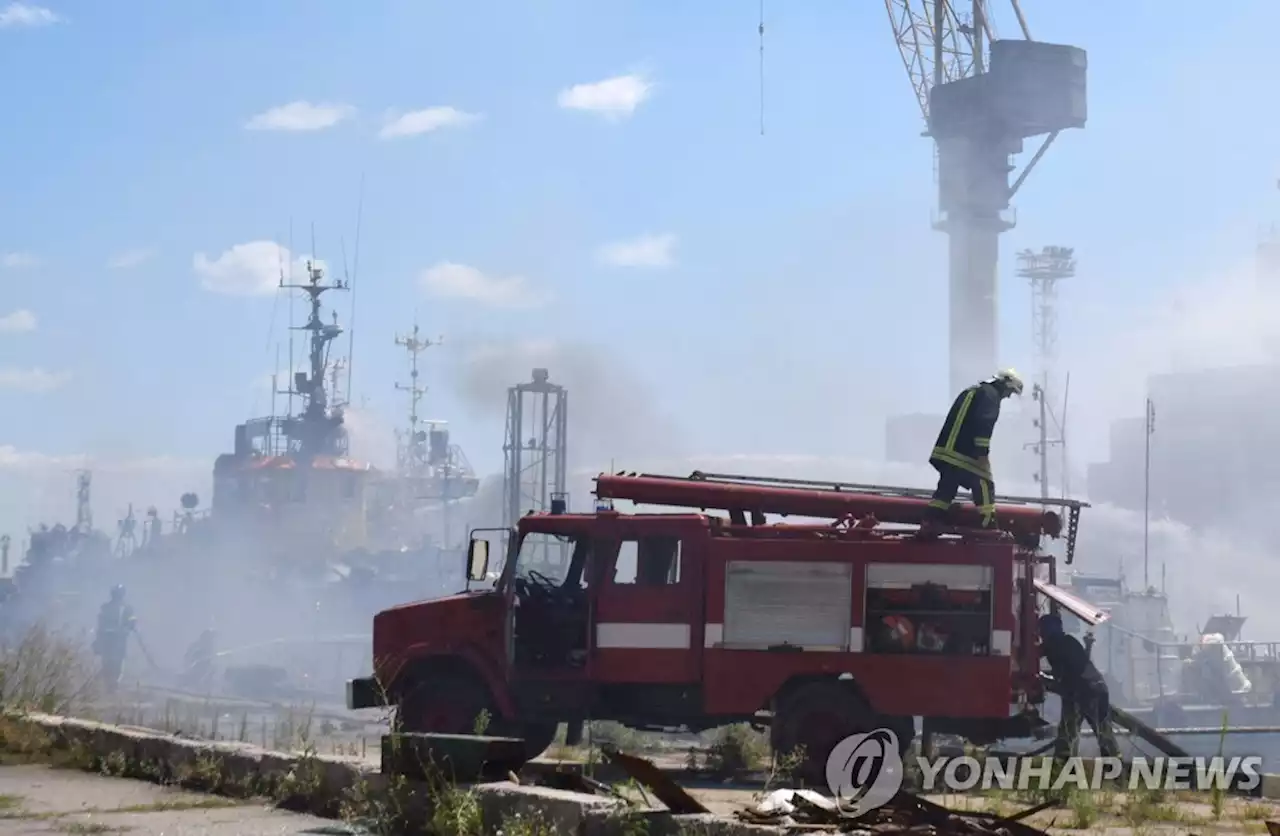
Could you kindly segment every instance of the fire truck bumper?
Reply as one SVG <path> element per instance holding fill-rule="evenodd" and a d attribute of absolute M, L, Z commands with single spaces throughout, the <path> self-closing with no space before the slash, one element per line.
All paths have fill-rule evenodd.
<path fill-rule="evenodd" d="M 384 695 L 373 677 L 350 679 L 346 684 L 346 704 L 348 709 L 352 710 L 385 706 L 387 703 Z"/>

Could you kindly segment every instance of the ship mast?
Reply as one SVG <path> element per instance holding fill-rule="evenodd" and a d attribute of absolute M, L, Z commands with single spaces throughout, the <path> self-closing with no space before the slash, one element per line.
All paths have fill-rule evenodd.
<path fill-rule="evenodd" d="M 408 393 L 410 406 L 408 417 L 409 428 L 400 445 L 399 456 L 399 469 L 406 475 L 419 476 L 424 474 L 428 463 L 426 433 L 418 428 L 420 421 L 418 407 L 427 390 L 419 382 L 418 355 L 430 347 L 441 343 L 442 337 L 433 341 L 420 337 L 420 327 L 416 322 L 409 337 L 395 337 L 395 344 L 404 348 L 409 356 L 410 380 L 408 384 L 396 383 L 394 388 Z"/>
<path fill-rule="evenodd" d="M 317 455 L 344 455 L 346 451 L 345 437 L 341 430 L 343 420 L 342 403 L 329 404 L 329 394 L 325 389 L 329 344 L 344 332 L 337 324 L 337 312 L 333 312 L 333 323 L 323 323 L 321 312 L 321 296 L 329 290 L 348 290 L 347 284 L 340 280 L 325 284 L 323 269 L 315 261 L 307 260 L 308 281 L 304 284 L 287 284 L 281 278 L 279 288 L 301 290 L 309 296 L 310 312 L 307 322 L 291 330 L 309 331 L 309 370 L 294 373 L 291 389 L 286 393 L 303 397 L 304 407 L 300 417 L 286 419 L 286 434 L 289 440 L 289 452 L 306 460 Z"/>

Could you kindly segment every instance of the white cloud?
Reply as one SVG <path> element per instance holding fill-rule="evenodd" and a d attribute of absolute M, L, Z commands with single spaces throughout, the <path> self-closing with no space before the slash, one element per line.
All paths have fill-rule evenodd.
<path fill-rule="evenodd" d="M 214 293 L 239 296 L 266 296 L 277 291 L 282 273 L 287 283 L 292 275 L 294 283 L 305 281 L 307 256 L 295 256 L 285 247 L 273 241 L 261 240 L 234 245 L 212 260 L 203 252 L 196 253 L 193 259 L 193 269 L 200 278 L 202 287 Z M 319 267 L 325 267 L 325 262 L 317 260 Z"/>
<path fill-rule="evenodd" d="M 8 368 L 0 368 L 0 389 L 10 389 L 29 392 L 40 393 L 48 392 L 60 388 L 70 381 L 72 375 L 68 372 L 52 372 L 39 368 L 24 369 Z"/>
<path fill-rule="evenodd" d="M 502 277 L 488 275 L 474 267 L 448 262 L 442 262 L 424 271 L 420 277 L 420 286 L 432 295 L 438 297 L 471 300 L 488 306 L 513 308 L 537 306 L 545 301 L 545 297 L 533 289 L 525 277 L 517 275 Z"/>
<path fill-rule="evenodd" d="M 0 28 L 25 27 L 40 27 L 62 22 L 64 19 L 49 9 L 20 2 L 12 2 L 0 10 Z"/>
<path fill-rule="evenodd" d="M 653 86 L 643 75 L 631 74 L 606 79 L 595 83 L 578 84 L 560 91 L 557 102 L 561 108 L 599 113 L 612 121 L 630 116 L 642 102 L 649 98 Z"/>
<path fill-rule="evenodd" d="M 9 252 L 0 257 L 0 266 L 10 269 L 15 269 L 33 267 L 40 264 L 40 259 L 36 256 L 30 253 L 20 252 Z"/>
<path fill-rule="evenodd" d="M 37 318 L 30 310 L 20 309 L 0 317 L 0 333 L 22 333 L 34 331 L 37 327 Z"/>
<path fill-rule="evenodd" d="M 354 115 L 356 109 L 349 105 L 333 103 L 321 103 L 315 104 L 304 101 L 298 101 L 275 107 L 254 116 L 246 123 L 245 128 L 249 130 L 284 131 L 316 131 L 330 128 Z"/>
<path fill-rule="evenodd" d="M 466 126 L 479 120 L 482 115 L 461 111 L 450 106 L 439 106 L 405 113 L 398 116 L 389 117 L 379 134 L 379 138 L 386 139 L 414 136 L 434 132 L 438 130 Z"/>
<path fill-rule="evenodd" d="M 120 253 L 109 259 L 107 265 L 111 269 L 129 269 L 140 265 L 154 258 L 157 254 L 157 249 L 148 247 L 128 250 Z"/>
<path fill-rule="evenodd" d="M 671 266 L 674 262 L 674 250 L 678 238 L 673 234 L 667 233 L 656 235 L 644 235 L 632 240 L 611 243 L 601 247 L 598 253 L 599 259 L 609 265 L 621 267 L 640 267 L 663 268 Z"/>

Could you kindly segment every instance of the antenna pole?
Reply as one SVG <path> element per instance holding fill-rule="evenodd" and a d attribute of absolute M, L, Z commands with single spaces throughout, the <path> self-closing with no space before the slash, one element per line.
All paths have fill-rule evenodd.
<path fill-rule="evenodd" d="M 1144 475 L 1144 507 L 1143 530 L 1143 553 L 1144 589 L 1150 589 L 1149 568 L 1149 529 L 1150 507 L 1150 442 L 1154 427 L 1154 412 L 1152 400 L 1148 397 L 1145 403 L 1145 434 Z"/>
<path fill-rule="evenodd" d="M 352 271 L 346 281 L 351 293 L 351 303 L 349 329 L 349 341 L 347 357 L 347 384 L 345 400 L 350 405 L 352 391 L 354 339 L 356 305 L 355 284 L 358 273 L 365 179 L 363 172 L 360 181 Z"/>
<path fill-rule="evenodd" d="M 408 436 L 400 453 L 402 469 L 412 474 L 419 474 L 427 463 L 423 444 L 418 438 L 418 426 L 420 419 L 418 409 L 419 403 L 427 390 L 419 384 L 418 355 L 430 347 L 441 343 L 440 337 L 435 342 L 420 337 L 420 326 L 415 322 L 410 337 L 395 337 L 395 344 L 404 347 L 409 355 L 410 375 L 410 384 L 395 383 L 395 389 L 409 393 L 410 404 Z"/>

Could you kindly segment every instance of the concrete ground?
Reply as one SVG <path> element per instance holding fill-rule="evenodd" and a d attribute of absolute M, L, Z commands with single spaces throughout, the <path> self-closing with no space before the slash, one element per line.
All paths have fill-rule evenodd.
<path fill-rule="evenodd" d="M 37 765 L 0 766 L 0 836 L 12 834 L 152 834 L 168 836 L 264 836 L 271 834 L 335 834 L 347 832 L 338 822 L 271 809 L 262 805 L 171 789 L 147 783 Z"/>

